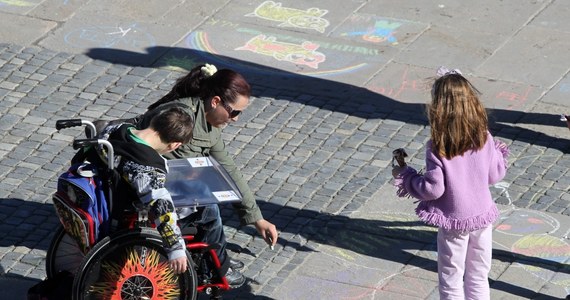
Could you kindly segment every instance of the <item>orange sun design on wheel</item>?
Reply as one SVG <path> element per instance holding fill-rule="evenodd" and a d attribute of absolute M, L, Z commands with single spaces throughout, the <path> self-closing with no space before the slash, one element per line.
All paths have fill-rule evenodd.
<path fill-rule="evenodd" d="M 129 299 L 138 299 L 161 300 L 178 299 L 180 294 L 180 289 L 178 283 L 178 276 L 173 273 L 166 261 L 161 262 L 159 253 L 155 250 L 142 247 L 141 255 L 132 246 L 124 252 L 124 259 L 117 261 L 103 261 L 101 265 L 101 273 L 100 280 L 91 286 L 90 291 L 94 294 L 98 295 L 98 299 L 122 300 Z"/>

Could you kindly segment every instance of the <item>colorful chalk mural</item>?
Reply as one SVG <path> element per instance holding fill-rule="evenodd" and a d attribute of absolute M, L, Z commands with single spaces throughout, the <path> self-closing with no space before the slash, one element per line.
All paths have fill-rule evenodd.
<path fill-rule="evenodd" d="M 345 55 L 350 55 L 353 49 L 338 47 L 338 45 L 323 44 L 291 38 L 291 36 L 283 35 L 264 35 L 260 32 L 241 27 L 238 32 L 245 32 L 250 34 L 255 33 L 254 38 L 245 41 L 242 45 L 232 49 L 226 49 L 223 44 L 218 48 L 215 43 L 209 36 L 209 32 L 203 31 L 195 31 L 188 35 L 185 40 L 185 44 L 186 48 L 196 50 L 200 61 L 207 61 L 221 65 L 233 65 L 235 69 L 235 62 L 225 57 L 231 57 L 226 52 L 230 50 L 241 51 L 248 51 L 273 58 L 279 62 L 287 63 L 292 65 L 297 63 L 309 67 L 305 70 L 299 71 L 297 74 L 291 73 L 290 76 L 296 76 L 299 74 L 318 77 L 322 77 L 344 75 L 358 71 L 369 65 L 365 62 L 342 65 L 347 60 L 340 60 L 336 61 L 337 67 L 330 67 L 323 69 L 321 65 L 326 62 L 326 56 L 324 52 L 315 50 L 324 48 L 333 49 L 338 53 L 337 57 L 341 57 Z M 260 74 L 275 72 L 268 68 L 250 66 L 249 68 Z M 376 57 L 376 53 L 370 52 L 367 56 L 372 58 Z M 258 53 L 253 50 L 260 51 Z"/>
<path fill-rule="evenodd" d="M 397 45 L 398 41 L 395 35 L 396 33 L 396 29 L 400 27 L 403 24 L 398 22 L 393 22 L 385 20 L 379 20 L 375 21 L 374 25 L 370 27 L 363 30 L 357 31 L 346 32 L 341 34 L 341 36 L 356 36 L 360 37 L 364 41 L 374 43 L 380 43 L 387 42 L 393 45 Z"/>
<path fill-rule="evenodd" d="M 250 51 L 255 53 L 272 57 L 280 61 L 285 61 L 300 65 L 305 65 L 314 69 L 318 69 L 319 63 L 324 62 L 326 58 L 323 53 L 316 51 L 319 47 L 319 45 L 308 41 L 298 44 L 279 42 L 276 38 L 272 36 L 258 35 L 249 40 L 245 45 L 237 48 L 234 50 L 243 50 Z"/>
<path fill-rule="evenodd" d="M 290 27 L 315 30 L 321 33 L 323 33 L 330 23 L 325 19 L 321 17 L 328 13 L 328 10 L 316 8 L 310 8 L 305 10 L 287 7 L 283 7 L 281 2 L 265 1 L 258 6 L 254 11 L 255 12 L 245 15 L 248 17 L 255 17 L 271 21 L 282 22 L 277 26 L 284 27 Z"/>

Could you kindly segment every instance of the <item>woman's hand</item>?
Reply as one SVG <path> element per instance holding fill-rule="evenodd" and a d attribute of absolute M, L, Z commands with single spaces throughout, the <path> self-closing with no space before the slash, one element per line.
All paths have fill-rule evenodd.
<path fill-rule="evenodd" d="M 268 245 L 270 245 L 272 249 L 273 248 L 277 242 L 278 236 L 278 234 L 275 225 L 271 223 L 264 219 L 260 219 L 254 223 L 255 226 L 260 235 L 261 235 Z"/>

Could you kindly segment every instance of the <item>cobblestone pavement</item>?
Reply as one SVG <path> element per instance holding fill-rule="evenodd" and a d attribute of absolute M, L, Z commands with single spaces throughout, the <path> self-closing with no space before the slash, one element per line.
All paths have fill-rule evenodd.
<path fill-rule="evenodd" d="M 231 66 L 244 73 L 254 88 L 251 106 L 240 116 L 240 120 L 224 130 L 224 138 L 260 203 L 264 216 L 280 228 L 280 239 L 275 251 L 270 251 L 251 227 L 241 227 L 229 206 L 222 211 L 231 249 L 246 265 L 247 287 L 227 293 L 230 298 L 270 298 L 322 243 L 317 228 L 333 229 L 352 214 L 366 208 L 380 190 L 387 188 L 390 178 L 391 149 L 404 147 L 410 155 L 410 164 L 423 166 L 424 151 L 429 132 L 423 106 L 429 94 L 423 82 L 438 64 L 459 65 L 474 81 L 488 101 L 492 132 L 500 139 L 508 143 L 511 151 L 509 172 L 504 181 L 491 188 L 498 204 L 570 217 L 569 171 L 570 133 L 558 119 L 560 114 L 570 112 L 568 64 L 569 44 L 567 18 L 560 11 L 568 11 L 568 4 L 561 1 L 533 1 L 523 4 L 503 0 L 501 5 L 485 1 L 493 10 L 474 9 L 472 19 L 493 20 L 500 23 L 496 26 L 480 23 L 477 32 L 471 32 L 461 8 L 450 3 L 432 4 L 421 4 L 414 12 L 406 11 L 414 4 L 355 1 L 338 5 L 353 17 L 330 9 L 330 21 L 341 20 L 334 31 L 326 28 L 326 36 L 320 36 L 314 30 L 282 28 L 275 24 L 267 25 L 242 17 L 258 5 L 235 0 L 199 5 L 192 1 L 180 1 L 185 8 L 195 5 L 193 24 L 183 24 L 194 31 L 183 31 L 164 20 L 181 18 L 181 11 L 169 10 L 159 20 L 145 19 L 148 32 L 138 31 L 139 40 L 121 41 L 107 47 L 87 42 L 86 35 L 100 38 L 99 32 L 79 21 L 97 19 L 92 15 L 98 8 L 112 16 L 102 17 L 107 23 L 129 14 L 130 5 L 122 4 L 65 1 L 66 6 L 58 13 L 47 3 L 34 3 L 34 10 L 12 5 L 0 5 L 0 23 L 7 29 L 0 36 L 11 43 L 0 44 L 0 264 L 1 279 L 26 279 L 31 284 L 45 277 L 45 254 L 58 221 L 51 204 L 57 176 L 65 169 L 73 152 L 71 141 L 82 134 L 80 129 L 54 130 L 55 120 L 81 117 L 86 119 L 131 117 L 145 111 L 147 106 L 166 93 L 190 63 L 211 60 L 221 66 Z M 290 43 L 298 43 L 302 38 L 318 40 L 322 50 L 348 64 L 337 63 L 311 72 L 309 65 L 290 65 L 246 54 L 230 58 L 232 42 L 244 33 L 249 38 L 266 31 Z M 352 40 L 346 44 L 339 42 L 363 19 L 383 16 L 403 23 L 399 43 L 377 48 Z M 160 8 L 152 1 L 135 11 L 142 16 Z M 153 46 L 142 50 L 136 45 L 151 36 L 158 37 Z M 18 25 L 27 25 L 25 35 L 10 34 L 8 29 Z M 194 46 L 205 38 L 204 32 L 212 35 L 210 48 Z M 442 49 L 443 54 L 426 57 L 421 49 Z M 466 39 L 462 45 L 457 45 L 460 36 Z M 79 48 L 72 38 L 82 41 Z M 503 18 L 501 11 L 512 18 Z M 564 252 L 566 263 L 570 254 Z"/>

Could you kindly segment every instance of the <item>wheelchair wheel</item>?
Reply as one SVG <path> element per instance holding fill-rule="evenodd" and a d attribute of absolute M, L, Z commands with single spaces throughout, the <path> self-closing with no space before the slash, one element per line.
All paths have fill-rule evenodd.
<path fill-rule="evenodd" d="M 55 234 L 47 251 L 46 258 L 46 274 L 48 278 L 53 278 L 59 271 L 68 271 L 72 274 L 76 274 L 75 273 L 81 264 L 85 256 L 77 245 L 77 244 L 64 230 L 63 226 L 59 226 Z"/>
<path fill-rule="evenodd" d="M 168 259 L 162 245 L 162 240 L 156 231 L 148 228 L 126 231 L 103 239 L 87 254 L 75 277 L 73 285 L 73 299 L 79 300 L 96 299 L 128 300 L 135 299 L 188 299 L 192 300 L 197 298 L 197 277 L 193 263 L 187 251 L 187 256 L 189 261 L 188 270 L 182 274 L 176 274 L 168 267 Z"/>

